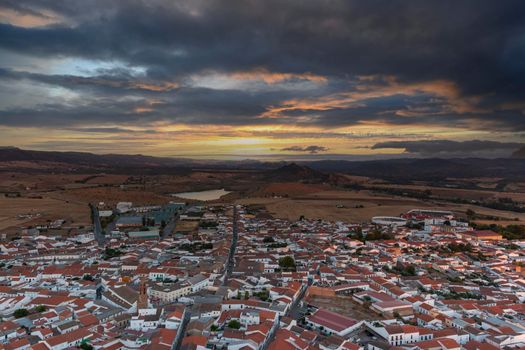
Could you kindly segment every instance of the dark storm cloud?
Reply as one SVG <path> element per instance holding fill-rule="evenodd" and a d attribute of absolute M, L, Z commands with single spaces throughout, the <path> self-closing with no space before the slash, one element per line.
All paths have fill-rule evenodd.
<path fill-rule="evenodd" d="M 321 152 L 325 152 L 329 150 L 329 148 L 323 146 L 313 145 L 303 147 L 299 146 L 294 146 L 283 148 L 280 150 L 283 151 L 302 152 L 306 152 L 312 154 L 316 154 Z"/>
<path fill-rule="evenodd" d="M 158 121 L 193 124 L 232 125 L 255 125 L 269 123 L 269 118 L 257 117 L 266 111 L 265 105 L 277 99 L 276 93 L 260 94 L 255 95 L 247 92 L 235 90 L 217 90 L 205 88 L 186 88 L 165 99 L 151 101 L 147 98 L 129 99 L 125 96 L 117 98 L 113 97 L 98 97 L 90 99 L 82 98 L 82 101 L 74 104 L 68 103 L 63 104 L 51 103 L 39 106 L 38 110 L 26 108 L 12 108 L 0 111 L 0 125 L 23 126 L 36 126 L 61 127 L 73 125 L 78 126 L 111 122 L 127 125 L 135 124 L 144 125 Z M 284 117 L 277 121 L 281 123 L 291 123 L 291 119 Z"/>
<path fill-rule="evenodd" d="M 103 72 L 90 78 L 40 73 L 14 72 L 6 67 L 0 73 L 12 80 L 30 80 L 74 90 L 92 89 L 87 103 L 79 103 L 75 106 L 52 104 L 31 109 L 24 106 L 1 110 L 2 124 L 20 124 L 19 117 L 23 115 L 27 124 L 53 125 L 53 123 L 80 124 L 90 122 L 149 122 L 163 120 L 176 122 L 242 125 L 272 123 L 314 124 L 321 126 L 338 126 L 353 125 L 368 121 L 380 121 L 396 125 L 425 124 L 452 125 L 485 130 L 525 130 L 525 78 L 525 4 L 522 0 L 420 1 L 282 1 L 138 1 L 112 2 L 92 0 L 79 2 L 36 1 L 6 1 L 2 6 L 44 17 L 49 10 L 65 21 L 42 27 L 25 28 L 0 23 L 0 48 L 39 59 L 74 58 L 122 62 L 125 67 L 139 67 L 145 70 L 140 80 L 124 71 L 114 75 Z M 264 113 L 289 99 L 306 97 L 303 90 L 283 92 L 277 83 L 273 92 L 252 94 L 241 89 L 201 89 L 177 85 L 192 75 L 213 71 L 226 74 L 262 68 L 272 72 L 302 74 L 306 72 L 327 78 L 326 90 L 353 89 L 345 82 L 359 76 L 395 76 L 401 84 L 440 80 L 451 81 L 457 88 L 457 99 L 474 99 L 469 110 L 447 107 L 449 97 L 435 96 L 427 92 L 417 95 L 368 99 L 360 106 L 331 107 L 321 110 L 298 109 L 278 113 L 270 119 Z M 112 104 L 100 99 L 107 110 L 99 107 L 100 94 L 120 95 Z M 154 96 L 163 101 L 154 107 L 140 106 Z M 403 117 L 400 113 L 413 113 L 416 117 Z M 135 96 L 125 101 L 126 94 Z M 145 112 L 132 112 L 141 107 Z"/>
<path fill-rule="evenodd" d="M 50 75 L 16 71 L 0 68 L 0 79 L 19 80 L 24 79 L 46 84 L 59 86 L 74 90 L 86 88 L 96 89 L 101 93 L 129 93 L 130 90 L 142 93 L 155 92 L 167 92 L 172 91 L 178 88 L 178 84 L 173 82 L 161 81 L 156 81 L 149 79 L 145 79 L 135 78 L 129 75 L 99 75 L 95 77 L 90 77 L 67 75 Z"/>
<path fill-rule="evenodd" d="M 524 146 L 525 144 L 521 143 L 475 140 L 465 141 L 437 140 L 420 140 L 416 141 L 392 141 L 377 143 L 371 149 L 384 149 L 388 148 L 401 149 L 408 153 L 417 154 L 427 156 L 432 156 L 444 154 L 463 154 L 467 155 L 492 153 L 495 155 L 508 156 L 514 151 Z"/>
<path fill-rule="evenodd" d="M 84 57 L 112 57 L 139 64 L 145 64 L 160 71 L 213 68 L 236 69 L 264 65 L 276 71 L 312 71 L 337 74 L 396 74 L 415 79 L 420 73 L 427 78 L 452 74 L 487 80 L 487 87 L 495 82 L 481 76 L 500 71 L 500 79 L 509 78 L 523 68 L 523 64 L 512 60 L 513 65 L 507 68 L 502 65 L 515 54 L 523 53 L 523 1 L 508 1 L 496 4 L 493 0 L 477 1 L 331 1 L 324 4 L 318 1 L 273 1 L 257 2 L 235 1 L 191 1 L 174 3 L 170 1 L 128 1 L 107 6 L 107 2 L 89 1 L 76 12 L 68 5 L 64 15 L 82 21 L 74 26 L 53 26 L 45 28 L 18 28 L 7 25 L 1 26 L 2 46 L 20 51 L 35 52 L 51 55 L 75 54 Z M 40 1 L 34 1 L 39 8 L 43 7 Z M 60 13 L 62 9 L 55 5 L 54 10 Z M 26 1 L 26 8 L 30 8 L 31 1 Z"/>

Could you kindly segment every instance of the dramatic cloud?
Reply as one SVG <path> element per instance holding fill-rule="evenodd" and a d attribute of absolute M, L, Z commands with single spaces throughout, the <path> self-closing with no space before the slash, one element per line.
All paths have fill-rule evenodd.
<path fill-rule="evenodd" d="M 518 0 L 496 2 L 492 0 L 369 1 L 349 0 L 321 1 L 272 0 L 264 1 L 176 0 L 132 0 L 123 2 L 46 0 L 6 1 L 0 4 L 0 132 L 5 142 L 27 139 L 35 129 L 44 128 L 51 145 L 60 145 L 79 133 L 92 136 L 86 143 L 95 144 L 102 134 L 137 137 L 148 134 L 158 136 L 147 145 L 162 145 L 164 150 L 182 145 L 193 131 L 199 135 L 204 127 L 217 133 L 199 143 L 203 153 L 216 150 L 217 143 L 231 148 L 249 144 L 260 153 L 297 146 L 303 149 L 317 141 L 338 152 L 378 152 L 387 148 L 370 147 L 375 143 L 397 140 L 444 138 L 454 140 L 479 139 L 495 141 L 502 137 L 518 144 L 525 139 L 525 2 Z M 175 136 L 165 131 L 182 130 L 186 133 Z M 148 153 L 160 152 L 158 148 L 149 147 Z"/>
<path fill-rule="evenodd" d="M 420 140 L 416 141 L 395 141 L 376 143 L 371 149 L 384 149 L 388 148 L 399 149 L 403 149 L 404 152 L 418 154 L 426 156 L 447 155 L 481 155 L 508 156 L 525 145 L 521 143 L 487 141 L 475 140 L 461 142 L 446 140 Z"/>
<path fill-rule="evenodd" d="M 306 152 L 311 154 L 315 154 L 321 152 L 325 152 L 329 150 L 327 147 L 320 146 L 314 145 L 310 145 L 305 147 L 295 146 L 287 147 L 280 150 L 284 151 L 301 152 Z"/>

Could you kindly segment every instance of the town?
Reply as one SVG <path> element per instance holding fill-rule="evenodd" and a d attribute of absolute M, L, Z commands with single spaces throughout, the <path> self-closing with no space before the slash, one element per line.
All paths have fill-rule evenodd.
<path fill-rule="evenodd" d="M 67 236 L 55 234 L 65 222 L 58 217 L 48 225 L 21 229 L 17 237 L 0 242 L 0 350 L 124 349 L 347 350 L 484 350 L 522 348 L 525 344 L 525 281 L 522 270 L 525 259 L 525 241 L 507 239 L 495 231 L 474 229 L 467 220 L 456 218 L 453 210 L 413 209 L 397 217 L 373 217 L 368 224 L 303 218 L 295 221 L 274 218 L 263 209 L 233 204 L 173 201 L 162 205 L 136 206 L 131 202 L 120 202 L 113 207 L 102 202 L 91 205 L 93 225 L 71 230 Z"/>
<path fill-rule="evenodd" d="M 408 1 L 404 0 L 0 0 L 0 350 L 525 350 L 525 0 Z"/>

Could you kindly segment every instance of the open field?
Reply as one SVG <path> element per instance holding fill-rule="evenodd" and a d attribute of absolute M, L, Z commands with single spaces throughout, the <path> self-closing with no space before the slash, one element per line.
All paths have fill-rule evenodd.
<path fill-rule="evenodd" d="M 134 205 L 140 205 L 163 204 L 167 203 L 174 198 L 138 189 L 129 190 L 116 187 L 98 187 L 94 188 L 83 188 L 73 189 L 66 191 L 57 192 L 52 195 L 54 197 L 66 200 L 77 201 L 81 201 L 86 204 L 91 203 L 105 202 L 107 204 L 113 206 L 122 201 L 129 201 L 134 203 Z"/>
<path fill-rule="evenodd" d="M 469 209 L 474 211 L 478 214 L 497 217 L 504 219 L 504 220 L 493 221 L 480 219 L 480 221 L 487 223 L 494 223 L 504 225 L 505 219 L 506 221 L 513 221 L 513 224 L 525 224 L 525 213 L 520 213 L 509 211 L 500 210 L 472 205 L 462 204 L 457 204 L 451 203 L 449 206 L 454 209 L 455 212 L 465 213 Z M 514 220 L 518 218 L 518 221 Z"/>
<path fill-rule="evenodd" d="M 437 187 L 421 185 L 416 185 L 374 184 L 374 187 L 383 188 L 390 188 L 423 191 L 431 191 L 432 195 L 449 198 L 458 198 L 468 200 L 483 200 L 503 198 L 510 198 L 516 201 L 525 201 L 525 193 L 513 191 L 495 191 L 490 189 L 484 190 Z"/>
<path fill-rule="evenodd" d="M 474 210 L 478 214 L 503 218 L 503 220 L 493 221 L 481 220 L 480 223 L 519 224 L 525 223 L 525 213 L 518 213 L 493 209 L 467 204 L 449 203 L 445 201 L 423 200 L 412 198 L 371 193 L 367 191 L 330 190 L 283 198 L 256 197 L 239 199 L 235 203 L 246 205 L 264 205 L 269 212 L 275 217 L 291 220 L 296 220 L 303 216 L 310 219 L 316 219 L 320 218 L 332 221 L 341 220 L 356 223 L 368 221 L 374 216 L 397 216 L 411 209 L 420 208 L 452 210 L 461 216 L 465 214 L 468 209 Z M 343 208 L 337 208 L 337 205 L 343 205 Z M 520 221 L 515 221 L 516 217 Z M 364 206 L 358 208 L 355 206 Z"/>
<path fill-rule="evenodd" d="M 470 209 L 481 215 L 495 218 L 479 217 L 478 223 L 525 224 L 525 214 L 482 207 L 469 204 L 447 202 L 455 197 L 466 203 L 472 200 L 495 201 L 505 196 L 519 203 L 525 202 L 525 193 L 520 192 L 524 183 L 518 183 L 508 192 L 494 190 L 496 184 L 501 182 L 501 178 L 450 179 L 460 186 L 464 184 L 467 188 L 453 188 L 429 186 L 423 181 L 415 181 L 410 184 L 392 184 L 380 179 L 338 173 L 328 178 L 300 167 L 284 167 L 282 171 L 269 171 L 266 177 L 254 170 L 227 170 L 205 169 L 146 175 L 137 172 L 133 175 L 89 172 L 51 173 L 47 167 L 51 164 L 34 163 L 33 171 L 8 170 L 0 171 L 0 192 L 15 192 L 21 195 L 19 204 L 10 207 L 11 198 L 3 198 L 0 202 L 0 228 L 20 225 L 30 219 L 19 220 L 15 216 L 35 210 L 41 212 L 42 216 L 55 213 L 60 215 L 47 218 L 55 219 L 67 214 L 74 220 L 89 221 L 88 203 L 104 202 L 111 207 L 121 201 L 130 201 L 137 205 L 163 204 L 175 199 L 169 193 L 189 192 L 224 188 L 233 192 L 216 201 L 223 203 L 233 202 L 246 205 L 263 205 L 273 217 L 296 220 L 303 216 L 310 219 L 320 219 L 358 223 L 370 221 L 373 216 L 397 216 L 413 208 L 430 208 L 451 210 L 464 217 L 466 211 Z M 408 191 L 431 191 L 433 198 L 421 199 L 401 195 L 404 189 Z M 352 190 L 354 184 L 370 189 Z M 379 189 L 396 189 L 392 195 Z M 14 165 L 27 169 L 31 163 Z M 32 196 L 42 196 L 44 199 L 28 199 Z M 485 188 L 469 189 L 476 185 Z M 45 171 L 39 171 L 41 165 Z"/>
<path fill-rule="evenodd" d="M 79 225 L 90 225 L 90 214 L 88 206 L 86 204 L 75 202 L 68 202 L 64 200 L 49 198 L 36 199 L 28 198 L 12 198 L 0 197 L 0 206 L 1 210 L 0 219 L 0 229 L 4 229 L 15 226 L 26 225 L 32 225 L 46 222 L 48 220 L 54 220 L 61 218 Z M 17 216 L 21 214 L 31 214 L 33 218 L 18 219 Z"/>
<path fill-rule="evenodd" d="M 128 178 L 126 175 L 100 174 L 55 174 L 41 173 L 5 172 L 0 172 L 0 190 L 5 191 L 26 191 L 39 192 L 54 191 L 64 189 L 103 186 L 113 186 L 125 183 Z"/>
<path fill-rule="evenodd" d="M 298 196 L 306 194 L 310 194 L 331 189 L 328 185 L 317 184 L 313 184 L 295 183 L 288 182 L 284 183 L 271 183 L 254 192 L 252 195 L 264 197 L 269 196 Z"/>
<path fill-rule="evenodd" d="M 237 200 L 236 203 L 247 205 L 252 204 L 262 204 L 274 217 L 292 220 L 296 220 L 303 216 L 309 219 L 324 219 L 332 221 L 346 221 L 355 223 L 369 221 L 373 216 L 384 215 L 397 215 L 414 208 L 423 207 L 425 208 L 436 207 L 418 200 L 410 198 L 403 198 L 391 196 L 382 196 L 371 194 L 367 191 L 337 191 L 333 190 L 314 193 L 298 197 L 290 198 L 248 198 Z M 343 205 L 343 208 L 337 208 L 336 205 Z M 356 206 L 364 206 L 361 208 L 356 208 Z"/>
<path fill-rule="evenodd" d="M 4 190 L 17 191 L 46 191 L 58 189 L 68 184 L 78 184 L 77 180 L 80 181 L 87 176 L 85 175 L 71 174 L 42 174 L 20 173 L 8 173 L 0 172 L 0 188 Z"/>

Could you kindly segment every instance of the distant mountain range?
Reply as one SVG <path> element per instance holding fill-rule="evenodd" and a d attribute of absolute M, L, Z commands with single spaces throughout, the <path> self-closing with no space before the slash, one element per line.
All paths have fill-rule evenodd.
<path fill-rule="evenodd" d="M 265 180 L 275 182 L 291 182 L 300 181 L 321 182 L 325 182 L 330 179 L 330 175 L 318 170 L 313 169 L 310 167 L 302 165 L 299 165 L 295 163 L 291 163 L 268 171 L 262 172 L 262 176 L 263 176 Z"/>
<path fill-rule="evenodd" d="M 0 149 L 0 162 L 15 161 L 26 161 L 47 162 L 94 166 L 113 166 L 117 167 L 140 166 L 173 166 L 189 163 L 191 159 L 181 159 L 162 157 L 156 157 L 141 155 L 133 155 L 107 154 L 101 155 L 85 152 L 67 152 L 45 151 L 25 150 L 14 147 L 4 147 Z"/>
<path fill-rule="evenodd" d="M 515 158 L 503 158 L 495 159 L 473 158 L 450 159 L 434 158 L 426 158 L 424 159 L 400 159 L 365 161 L 331 161 L 331 160 L 311 162 L 305 163 L 309 166 L 315 169 L 327 172 L 332 172 L 347 173 L 355 175 L 399 181 L 407 180 L 440 180 L 448 178 L 500 178 L 516 180 L 525 180 L 525 159 Z"/>
<path fill-rule="evenodd" d="M 262 171 L 269 181 L 297 181 L 301 180 L 326 181 L 334 173 L 341 173 L 400 181 L 409 180 L 435 180 L 451 178 L 498 177 L 508 179 L 525 181 L 525 149 L 516 152 L 512 158 L 487 159 L 477 158 L 445 159 L 437 158 L 415 159 L 416 158 L 359 161 L 323 160 L 291 163 L 282 161 L 278 162 L 263 162 L 255 160 L 231 161 L 209 160 L 198 160 L 187 158 L 176 158 L 135 155 L 109 154 L 100 155 L 86 152 L 62 152 L 25 150 L 13 147 L 2 147 L 0 151 L 0 163 L 11 162 L 24 162 L 25 165 L 13 165 L 17 167 L 23 167 L 30 163 L 46 163 L 55 164 L 55 171 L 66 171 L 91 172 L 100 171 L 136 174 L 141 173 L 169 173 L 199 169 L 252 170 Z"/>

